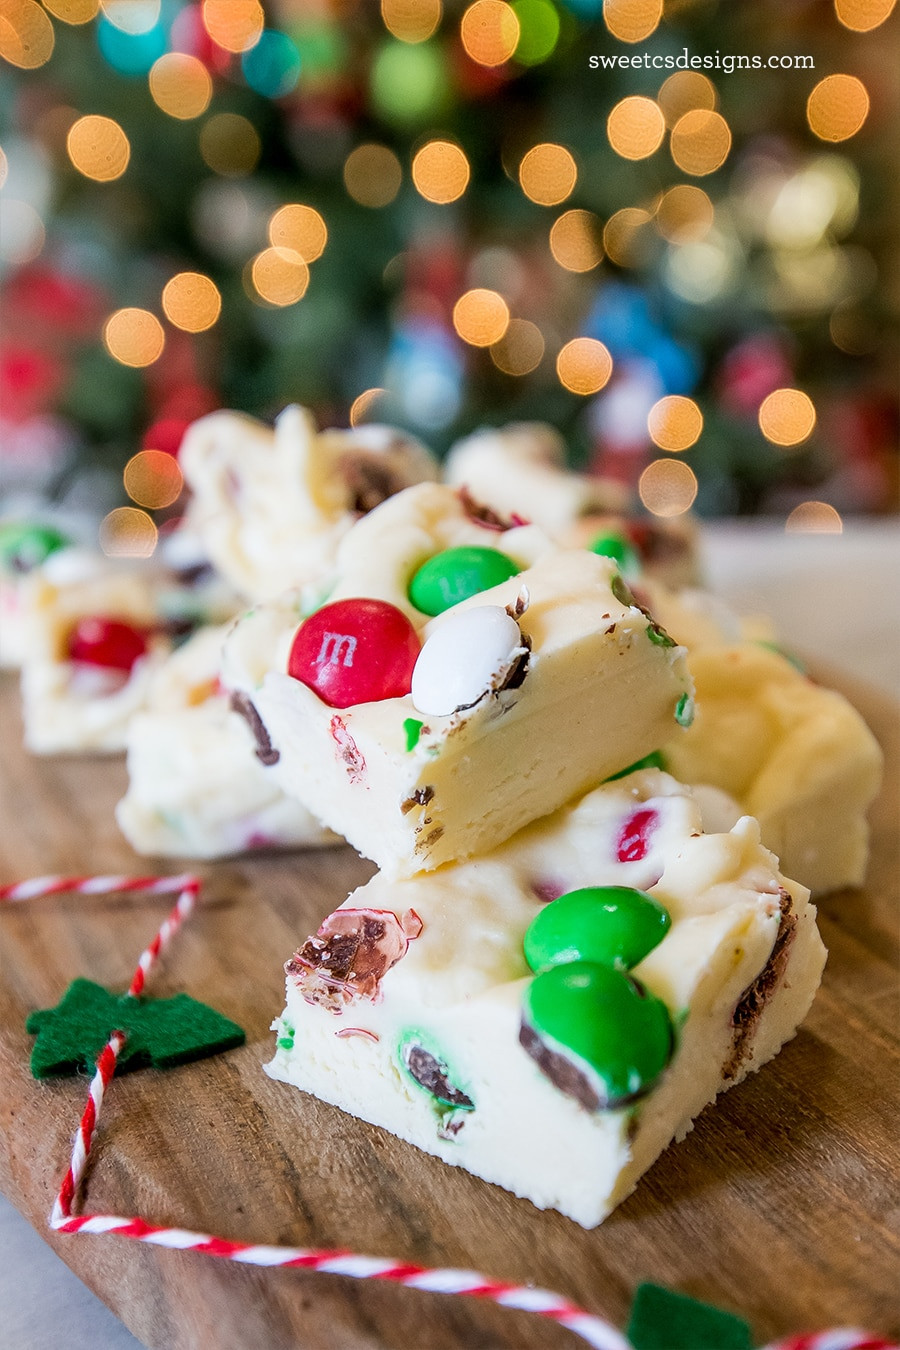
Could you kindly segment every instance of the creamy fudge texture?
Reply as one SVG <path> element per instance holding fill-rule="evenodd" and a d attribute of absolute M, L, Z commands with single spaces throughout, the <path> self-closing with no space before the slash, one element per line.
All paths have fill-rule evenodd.
<path fill-rule="evenodd" d="M 826 958 L 806 889 L 782 877 L 753 820 L 745 817 L 727 834 L 704 834 L 692 792 L 657 770 L 642 770 L 594 790 L 478 859 L 397 881 L 380 874 L 355 892 L 287 962 L 286 1007 L 274 1024 L 278 1044 L 268 1072 L 544 1208 L 555 1207 L 587 1228 L 598 1224 L 630 1191 L 666 1146 L 687 1134 L 700 1110 L 775 1054 L 807 1014 Z M 606 969 L 604 979 L 642 989 L 638 1003 L 662 1002 L 673 1030 L 668 1063 L 652 1081 L 633 1080 L 630 1100 L 598 1105 L 590 1065 L 528 1020 L 540 980 L 525 959 L 523 940 L 566 894 L 584 887 L 635 887 L 669 914 L 669 930 L 626 974 Z M 630 1045 L 613 1047 L 629 1063 Z M 604 1019 L 602 1003 L 591 1016 Z"/>
<path fill-rule="evenodd" d="M 256 743 L 249 722 L 232 708 L 230 699 L 217 680 L 225 627 L 203 628 L 170 656 L 156 674 L 148 694 L 147 709 L 133 717 L 127 730 L 128 791 L 115 809 L 118 824 L 135 851 L 145 855 L 208 859 L 227 856 L 253 849 L 314 847 L 339 842 L 301 803 L 285 796 L 265 769 L 266 751 Z"/>
<path fill-rule="evenodd" d="M 410 484 L 437 477 L 437 463 L 421 443 L 398 429 L 374 425 L 318 433 L 309 412 L 292 404 L 280 414 L 273 429 L 250 417 L 228 411 L 214 412 L 191 425 L 178 455 L 193 496 L 188 516 L 213 561 L 238 590 L 250 600 L 266 599 L 319 573 L 333 564 L 336 546 L 358 518 L 387 497 Z"/>
<path fill-rule="evenodd" d="M 359 524 L 341 546 L 338 577 L 328 602 L 371 596 L 406 614 L 424 644 L 419 663 L 451 623 L 455 634 L 444 666 L 445 684 L 465 688 L 471 672 L 483 669 L 482 649 L 471 644 L 486 608 L 518 625 L 522 641 L 478 689 L 471 688 L 441 715 L 416 704 L 416 674 L 412 694 L 335 707 L 287 672 L 290 650 L 302 628 L 302 596 L 258 608 L 238 624 L 227 641 L 222 679 L 250 699 L 280 757 L 270 770 L 286 792 L 311 806 L 324 822 L 393 875 L 438 867 L 449 860 L 477 854 L 658 747 L 689 714 L 691 698 L 682 650 L 633 602 L 612 561 L 587 552 L 554 550 L 534 527 L 501 530 L 467 519 L 468 508 L 451 489 L 424 484 L 390 500 Z M 429 619 L 411 604 L 406 590 L 417 567 L 452 544 L 471 541 L 473 533 L 518 562 L 522 571 Z M 355 640 L 342 633 L 325 633 L 320 654 L 326 664 L 355 650 Z"/>

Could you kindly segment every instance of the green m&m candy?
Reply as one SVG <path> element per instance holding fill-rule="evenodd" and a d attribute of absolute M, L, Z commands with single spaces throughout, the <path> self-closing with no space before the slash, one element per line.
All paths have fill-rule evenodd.
<path fill-rule="evenodd" d="M 536 975 L 525 992 L 520 1042 L 549 1079 L 562 1091 L 577 1098 L 587 1109 L 597 1110 L 626 1105 L 649 1091 L 667 1066 L 675 1045 L 672 1025 L 666 1005 L 627 973 L 595 962 L 579 961 L 549 968 Z"/>
<path fill-rule="evenodd" d="M 19 522 L 0 526 L 0 562 L 7 571 L 25 574 L 43 563 L 51 554 L 69 545 L 71 541 L 58 530 L 50 526 Z"/>
<path fill-rule="evenodd" d="M 619 534 L 605 533 L 597 537 L 589 546 L 589 550 L 601 556 L 610 557 L 615 561 L 622 572 L 632 576 L 640 572 L 641 566 L 639 555 L 630 543 Z"/>
<path fill-rule="evenodd" d="M 540 971 L 549 967 L 577 961 L 597 962 L 628 970 L 642 960 L 665 936 L 671 924 L 669 913 L 653 897 L 639 890 L 621 886 L 580 888 L 562 895 L 539 912 L 526 931 L 524 945 L 526 959 L 533 970 Z"/>
<path fill-rule="evenodd" d="M 428 559 L 414 574 L 409 584 L 408 595 L 411 602 L 422 613 L 435 616 L 466 599 L 489 589 L 517 574 L 521 569 L 518 563 L 502 552 L 491 548 L 476 546 L 463 546 L 445 550 Z"/>

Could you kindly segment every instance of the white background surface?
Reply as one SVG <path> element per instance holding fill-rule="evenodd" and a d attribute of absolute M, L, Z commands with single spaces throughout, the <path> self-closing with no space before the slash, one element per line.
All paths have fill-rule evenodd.
<path fill-rule="evenodd" d="M 786 535 L 778 526 L 720 523 L 705 527 L 703 552 L 708 583 L 742 614 L 764 612 L 773 618 L 783 644 L 864 680 L 886 692 L 900 695 L 900 529 L 895 521 L 848 525 L 842 535 Z M 0 1196 L 0 1347 L 4 1350 L 139 1350 L 139 1342 L 71 1273 L 16 1211 Z M 203 1228 L 203 1215 L 184 1214 L 185 1226 Z M 72 1242 L 116 1240 L 72 1237 Z M 68 1159 L 60 1159 L 60 1174 Z"/>

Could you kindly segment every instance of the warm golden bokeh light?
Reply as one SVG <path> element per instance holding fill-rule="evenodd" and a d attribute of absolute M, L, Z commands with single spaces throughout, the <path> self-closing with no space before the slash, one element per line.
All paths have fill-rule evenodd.
<path fill-rule="evenodd" d="M 384 387 L 374 387 L 364 391 L 354 399 L 349 412 L 349 420 L 350 426 L 355 427 L 368 421 L 371 413 L 375 412 L 377 405 L 389 393 Z"/>
<path fill-rule="evenodd" d="M 510 317 L 507 304 L 497 292 L 477 287 L 463 294 L 453 308 L 453 324 L 458 334 L 465 342 L 478 347 L 487 347 L 499 341 L 504 335 L 510 323 Z"/>
<path fill-rule="evenodd" d="M 470 166 L 464 151 L 455 143 L 443 140 L 434 140 L 422 147 L 415 155 L 412 165 L 412 176 L 415 187 L 425 199 L 438 204 L 445 204 L 455 201 L 464 194 L 470 178 Z"/>
<path fill-rule="evenodd" d="M 670 142 L 672 158 L 682 171 L 693 176 L 705 176 L 720 168 L 728 156 L 731 146 L 731 132 L 724 118 L 715 111 L 699 109 L 683 114 L 673 129 Z"/>
<path fill-rule="evenodd" d="M 674 127 L 683 115 L 691 111 L 698 110 L 715 110 L 718 102 L 717 91 L 709 78 L 697 71 L 676 71 L 664 81 L 659 91 L 657 99 L 669 128 Z"/>
<path fill-rule="evenodd" d="M 386 146 L 367 142 L 357 147 L 348 155 L 343 168 L 344 183 L 350 196 L 361 205 L 372 208 L 381 208 L 387 206 L 397 197 L 402 181 L 402 169 L 397 155 Z"/>
<path fill-rule="evenodd" d="M 615 37 L 624 42 L 635 43 L 644 39 L 652 34 L 658 26 L 663 13 L 663 0 L 603 0 L 603 16 L 609 32 Z"/>
<path fill-rule="evenodd" d="M 219 318 L 222 304 L 220 292 L 210 278 L 198 272 L 184 272 L 174 275 L 166 285 L 162 294 L 162 305 L 165 315 L 173 325 L 185 331 L 195 333 L 205 331 L 213 326 Z"/>
<path fill-rule="evenodd" d="M 143 367 L 153 364 L 162 353 L 165 341 L 164 331 L 160 322 L 151 312 L 138 308 L 123 308 L 113 313 L 106 322 L 103 332 L 104 345 L 111 356 L 121 364 L 133 367 Z"/>
<path fill-rule="evenodd" d="M 113 557 L 150 557 L 156 546 L 158 535 L 157 527 L 146 512 L 133 507 L 120 507 L 108 513 L 99 527 L 99 544 L 105 555 Z"/>
<path fill-rule="evenodd" d="M 682 184 L 672 187 L 663 194 L 658 204 L 655 218 L 658 231 L 669 243 L 682 244 L 702 240 L 712 227 L 714 220 L 713 204 L 706 192 L 699 188 L 688 184 Z"/>
<path fill-rule="evenodd" d="M 519 164 L 519 180 L 523 191 L 530 200 L 542 205 L 556 205 L 570 196 L 577 182 L 577 166 L 571 153 L 563 146 L 553 143 L 541 143 L 530 149 Z"/>
<path fill-rule="evenodd" d="M 760 407 L 758 417 L 760 429 L 767 440 L 777 445 L 787 447 L 798 445 L 808 439 L 817 421 L 815 408 L 809 396 L 800 390 L 792 388 L 782 388 L 774 391 L 765 398 Z"/>
<path fill-rule="evenodd" d="M 703 429 L 703 417 L 700 409 L 694 400 L 684 396 L 670 395 L 662 398 L 655 403 L 648 415 L 648 429 L 652 442 L 664 451 L 679 452 L 687 449 L 696 443 Z"/>
<path fill-rule="evenodd" d="M 326 246 L 328 233 L 324 218 L 315 208 L 301 204 L 287 204 L 276 211 L 269 220 L 268 237 L 271 245 L 293 250 L 308 264 L 320 257 Z"/>
<path fill-rule="evenodd" d="M 499 66 L 511 58 L 518 44 L 520 33 L 519 21 L 512 7 L 503 0 L 477 0 L 464 11 L 460 25 L 460 34 L 463 47 L 470 58 L 478 64 L 488 67 Z"/>
<path fill-rule="evenodd" d="M 262 149 L 259 135 L 253 124 L 246 118 L 238 114 L 220 113 L 212 116 L 202 126 L 199 139 L 200 151 L 205 162 L 214 172 L 226 177 L 242 177 L 251 173 L 257 164 Z"/>
<path fill-rule="evenodd" d="M 112 181 L 122 176 L 128 166 L 131 150 L 128 138 L 118 123 L 107 117 L 96 115 L 86 115 L 74 122 L 68 133 L 66 144 L 69 157 L 74 167 L 86 177 L 99 182 Z"/>
<path fill-rule="evenodd" d="M 439 25 L 442 15 L 442 0 L 381 0 L 381 11 L 383 22 L 390 33 L 399 40 L 413 44 L 421 42 L 429 38 Z"/>
<path fill-rule="evenodd" d="M 46 239 L 46 230 L 38 213 L 29 202 L 4 197 L 0 199 L 0 260 L 15 267 L 22 266 L 32 261 L 42 252 Z"/>
<path fill-rule="evenodd" d="M 11 64 L 23 69 L 36 69 L 48 61 L 54 48 L 55 36 L 52 22 L 43 8 L 33 0 L 3 0 L 3 8 L 0 14 L 0 56 Z"/>
<path fill-rule="evenodd" d="M 658 149 L 665 133 L 665 122 L 661 109 L 652 99 L 640 96 L 630 96 L 623 99 L 612 108 L 607 120 L 607 135 L 612 149 L 624 159 L 637 160 L 648 157 Z"/>
<path fill-rule="evenodd" d="M 61 21 L 73 26 L 80 26 L 96 18 L 100 8 L 99 0 L 45 0 L 45 7 L 53 16 Z"/>
<path fill-rule="evenodd" d="M 681 460 L 655 460 L 641 474 L 638 485 L 639 498 L 652 514 L 662 517 L 674 517 L 688 511 L 697 496 L 698 486 L 696 476 L 690 467 Z"/>
<path fill-rule="evenodd" d="M 203 0 L 202 9 L 203 24 L 209 35 L 217 45 L 232 53 L 241 53 L 255 46 L 263 31 L 265 20 L 264 10 L 258 0 Z"/>
<path fill-rule="evenodd" d="M 154 64 L 149 73 L 149 84 L 151 95 L 157 105 L 162 111 L 179 120 L 189 120 L 204 114 L 211 100 L 213 89 L 212 79 L 207 69 L 200 60 L 190 55 L 177 52 L 170 52 L 160 57 Z"/>
<path fill-rule="evenodd" d="M 641 208 L 623 208 L 610 217 L 603 230 L 603 246 L 608 257 L 619 266 L 625 267 L 634 266 L 641 241 L 641 233 L 652 219 L 649 212 Z"/>
<path fill-rule="evenodd" d="M 844 531 L 841 517 L 837 510 L 829 504 L 821 501 L 810 500 L 799 505 L 791 511 L 785 523 L 785 532 L 790 533 L 813 533 L 840 534 Z"/>
<path fill-rule="evenodd" d="M 895 6 L 896 0 L 835 0 L 835 10 L 838 20 L 847 28 L 857 32 L 867 32 L 879 26 L 889 17 Z"/>
<path fill-rule="evenodd" d="M 856 77 L 844 74 L 833 74 L 818 83 L 809 96 L 807 103 L 807 118 L 811 130 L 819 139 L 838 143 L 855 135 L 863 125 L 869 112 L 869 96 L 863 83 Z"/>
<path fill-rule="evenodd" d="M 130 459 L 125 467 L 123 477 L 125 488 L 128 494 L 138 505 L 152 510 L 161 509 L 174 503 L 180 495 L 183 487 L 183 475 L 177 460 L 172 456 L 162 451 L 149 449 L 139 452 Z"/>
<path fill-rule="evenodd" d="M 539 328 L 533 322 L 519 318 L 512 318 L 502 338 L 491 346 L 490 351 L 491 359 L 497 368 L 507 374 L 514 376 L 524 376 L 537 368 L 543 358 L 545 347 L 544 338 Z"/>
<path fill-rule="evenodd" d="M 270 247 L 257 254 L 250 266 L 250 279 L 255 296 L 274 306 L 284 307 L 295 303 L 303 297 L 309 284 L 309 268 L 298 252 L 288 248 Z"/>
<path fill-rule="evenodd" d="M 610 353 L 603 343 L 595 339 L 580 337 L 567 342 L 558 354 L 556 364 L 557 374 L 563 386 L 572 392 L 583 396 L 595 394 L 606 385 L 612 372 L 613 364 Z"/>
<path fill-rule="evenodd" d="M 603 258 L 602 234 L 603 226 L 598 216 L 588 210 L 577 209 L 567 211 L 557 219 L 551 229 L 549 239 L 552 255 L 559 265 L 572 272 L 586 272 L 597 266 Z"/>

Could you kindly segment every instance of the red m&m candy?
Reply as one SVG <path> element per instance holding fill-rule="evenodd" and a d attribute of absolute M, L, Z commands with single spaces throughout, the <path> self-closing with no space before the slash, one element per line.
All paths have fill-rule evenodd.
<path fill-rule="evenodd" d="M 69 635 L 68 644 L 68 656 L 71 661 L 119 671 L 130 672 L 136 661 L 147 652 L 147 637 L 142 631 L 124 622 L 108 618 L 89 616 L 79 620 Z"/>
<path fill-rule="evenodd" d="M 413 668 L 420 650 L 418 634 L 404 613 L 387 602 L 366 598 L 351 598 L 323 606 L 307 618 L 295 635 L 288 661 L 288 673 L 311 689 L 331 707 L 344 708 L 361 703 L 401 697 L 410 691 Z"/>

